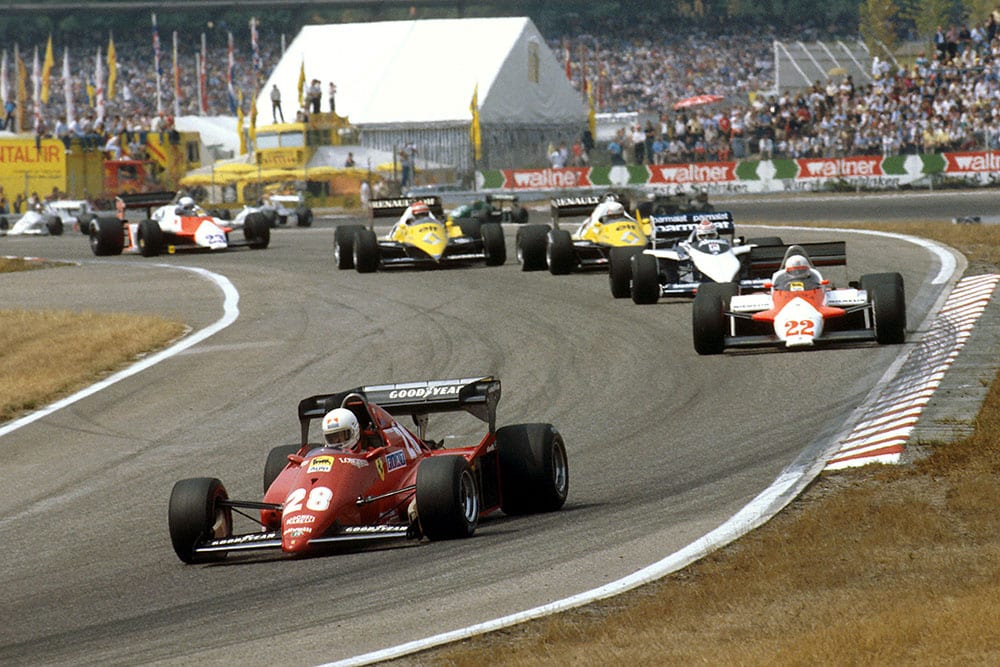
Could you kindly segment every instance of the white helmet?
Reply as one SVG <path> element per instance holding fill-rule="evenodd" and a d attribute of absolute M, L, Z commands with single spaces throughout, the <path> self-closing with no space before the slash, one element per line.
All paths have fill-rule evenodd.
<path fill-rule="evenodd" d="M 180 198 L 179 202 L 179 206 L 186 209 L 192 209 L 195 207 L 195 203 L 193 199 L 189 196 L 185 196 Z"/>
<path fill-rule="evenodd" d="M 790 277 L 803 277 L 808 273 L 810 266 L 808 259 L 801 255 L 793 255 L 788 258 L 785 265 L 785 269 Z"/>
<path fill-rule="evenodd" d="M 606 205 L 602 215 L 601 216 L 601 221 L 605 222 L 613 218 L 618 218 L 624 216 L 625 211 L 624 207 L 620 202 L 614 201 L 609 201 Z"/>
<path fill-rule="evenodd" d="M 344 449 L 353 449 L 359 441 L 360 429 L 358 420 L 354 413 L 344 408 L 337 408 L 330 411 L 322 418 L 322 430 L 326 444 L 332 447 Z"/>
<path fill-rule="evenodd" d="M 703 220 L 696 229 L 696 237 L 698 241 L 702 241 L 716 239 L 718 238 L 718 233 L 715 224 L 708 220 Z"/>

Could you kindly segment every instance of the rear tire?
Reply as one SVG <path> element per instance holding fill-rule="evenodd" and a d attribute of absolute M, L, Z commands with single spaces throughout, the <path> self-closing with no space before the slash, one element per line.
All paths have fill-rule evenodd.
<path fill-rule="evenodd" d="M 541 270 L 546 267 L 546 241 L 549 228 L 545 225 L 529 225 L 517 230 L 515 241 L 517 260 L 521 267 L 522 271 L 532 271 Z"/>
<path fill-rule="evenodd" d="M 124 247 L 125 224 L 115 218 L 98 218 L 91 223 L 89 231 L 89 241 L 92 252 L 96 256 L 105 256 L 120 255 Z"/>
<path fill-rule="evenodd" d="M 518 224 L 526 224 L 529 220 L 529 210 L 520 206 L 513 206 L 511 210 L 511 221 Z"/>
<path fill-rule="evenodd" d="M 300 207 L 296 209 L 296 223 L 298 227 L 311 227 L 313 220 L 313 213 L 312 209 L 305 207 Z"/>
<path fill-rule="evenodd" d="M 552 275 L 564 275 L 570 273 L 573 267 L 573 247 L 571 235 L 567 230 L 554 229 L 549 232 L 546 250 L 546 259 L 549 270 Z"/>
<path fill-rule="evenodd" d="M 263 214 L 258 212 L 249 214 L 246 219 L 244 226 L 244 236 L 248 244 L 251 249 L 264 249 L 268 247 L 270 239 L 271 225 Z"/>
<path fill-rule="evenodd" d="M 360 273 L 369 273 L 374 272 L 378 269 L 379 257 L 378 243 L 374 231 L 362 228 L 356 232 L 353 244 L 353 255 L 355 268 Z"/>
<path fill-rule="evenodd" d="M 162 231 L 157 222 L 153 220 L 148 219 L 140 222 L 137 233 L 137 241 L 141 255 L 145 257 L 152 257 L 157 256 L 161 253 L 164 244 Z"/>
<path fill-rule="evenodd" d="M 632 258 L 641 252 L 641 248 L 627 247 L 612 247 L 609 252 L 609 281 L 611 293 L 614 298 L 624 298 L 630 295 L 632 275 Z"/>
<path fill-rule="evenodd" d="M 502 510 L 510 515 L 554 511 L 562 507 L 568 495 L 569 473 L 564 442 L 561 435 L 553 425 L 545 423 L 508 425 L 497 430 L 496 435 L 501 481 Z"/>
<path fill-rule="evenodd" d="M 46 216 L 45 222 L 48 233 L 53 236 L 59 236 L 63 234 L 64 226 L 61 218 L 53 215 L 54 216 Z"/>
<path fill-rule="evenodd" d="M 699 286 L 692 307 L 692 326 L 694 347 L 697 353 L 703 355 L 719 354 L 724 351 L 727 319 L 724 312 L 729 306 L 729 301 L 737 290 L 737 285 L 730 283 L 704 283 Z"/>
<path fill-rule="evenodd" d="M 178 481 L 172 489 L 168 509 L 168 522 L 171 541 L 176 554 L 184 563 L 208 562 L 222 560 L 226 553 L 196 554 L 194 550 L 201 543 L 207 540 L 224 538 L 232 536 L 232 513 L 230 508 L 221 506 L 221 501 L 228 500 L 228 495 L 220 480 L 213 478 L 192 478 Z"/>
<path fill-rule="evenodd" d="M 478 488 L 467 461 L 461 455 L 442 455 L 423 459 L 418 466 L 416 480 L 416 496 L 417 512 L 423 534 L 433 541 L 468 537 L 472 536 L 478 524 L 480 504 Z"/>
<path fill-rule="evenodd" d="M 487 266 L 498 266 L 506 263 L 506 251 L 505 240 L 503 230 L 499 223 L 484 223 L 481 227 L 481 235 Z"/>
<path fill-rule="evenodd" d="M 632 259 L 632 273 L 631 296 L 634 303 L 644 305 L 657 303 L 660 297 L 659 268 L 659 262 L 656 257 L 645 254 L 637 254 Z"/>

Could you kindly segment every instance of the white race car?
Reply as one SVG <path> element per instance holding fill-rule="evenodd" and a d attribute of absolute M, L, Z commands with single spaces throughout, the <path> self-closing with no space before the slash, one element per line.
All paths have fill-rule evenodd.
<path fill-rule="evenodd" d="M 267 248 L 270 240 L 270 226 L 262 216 L 249 216 L 242 228 L 244 237 L 242 241 L 231 239 L 230 234 L 240 227 L 210 215 L 185 196 L 175 202 L 176 194 L 172 192 L 132 194 L 117 197 L 118 219 L 100 217 L 91 222 L 89 232 L 91 248 L 95 255 L 116 255 L 125 252 L 135 252 L 147 257 L 184 250 L 220 250 L 240 246 L 248 246 L 253 249 Z M 146 211 L 145 219 L 137 222 L 127 220 L 125 210 L 140 208 Z"/>

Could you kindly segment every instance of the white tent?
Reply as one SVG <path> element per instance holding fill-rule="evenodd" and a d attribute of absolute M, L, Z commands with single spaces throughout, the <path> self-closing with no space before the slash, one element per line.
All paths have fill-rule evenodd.
<path fill-rule="evenodd" d="M 468 152 L 467 130 L 471 121 L 470 103 L 477 90 L 484 147 L 508 145 L 518 130 L 534 129 L 533 142 L 548 134 L 548 141 L 567 140 L 586 126 L 587 107 L 582 95 L 571 86 L 561 66 L 530 19 L 523 17 L 402 21 L 305 26 L 293 40 L 257 96 L 258 122 L 270 121 L 270 89 L 276 84 L 282 94 L 284 116 L 293 117 L 297 103 L 299 74 L 304 66 L 306 83 L 319 78 L 323 91 L 321 111 L 328 111 L 327 90 L 330 81 L 336 84 L 336 111 L 361 130 L 362 143 L 381 148 L 415 138 L 427 141 L 428 130 L 450 131 L 447 140 L 442 133 L 431 142 L 447 152 L 458 151 L 458 156 L 437 155 L 438 159 L 455 162 Z M 456 147 L 464 133 L 465 146 Z"/>

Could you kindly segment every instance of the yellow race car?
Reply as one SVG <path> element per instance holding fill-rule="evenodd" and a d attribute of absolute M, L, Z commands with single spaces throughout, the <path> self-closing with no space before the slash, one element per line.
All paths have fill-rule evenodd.
<path fill-rule="evenodd" d="M 574 270 L 607 269 L 611 253 L 637 254 L 649 245 L 652 229 L 649 220 L 630 216 L 618 195 L 608 194 L 558 198 L 552 200 L 552 225 L 531 224 L 518 229 L 516 241 L 517 258 L 524 272 L 546 268 L 553 274 L 566 274 Z M 561 216 L 590 213 L 573 232 L 561 228 L 559 222 Z"/>
<path fill-rule="evenodd" d="M 381 269 L 404 266 L 423 268 L 431 268 L 447 265 L 483 262 L 488 266 L 502 265 L 506 260 L 506 249 L 503 231 L 499 223 L 484 222 L 476 225 L 458 224 L 445 216 L 439 197 L 378 198 L 370 201 L 371 228 L 360 225 L 341 225 L 335 231 L 335 259 L 339 269 L 355 268 L 359 273 L 369 273 Z M 374 218 L 397 217 L 397 221 L 386 236 L 378 238 L 374 230 Z"/>

